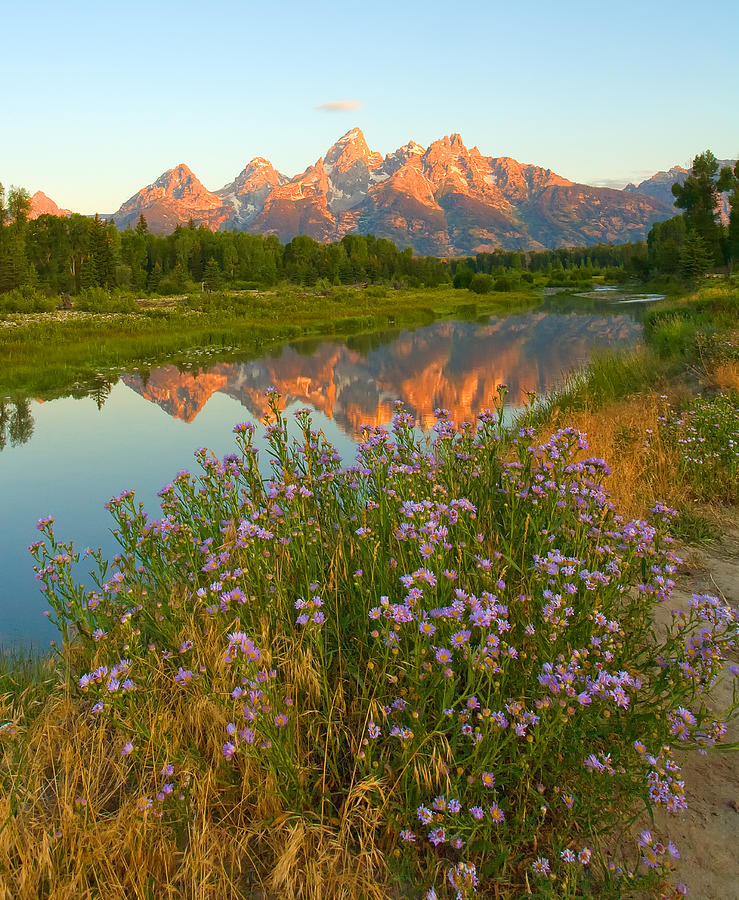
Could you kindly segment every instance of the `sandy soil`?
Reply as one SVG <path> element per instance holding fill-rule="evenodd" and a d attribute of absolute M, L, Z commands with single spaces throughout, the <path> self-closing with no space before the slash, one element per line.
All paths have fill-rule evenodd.
<path fill-rule="evenodd" d="M 697 900 L 739 900 L 739 751 L 710 751 L 704 757 L 694 750 L 680 758 L 686 785 L 688 808 L 683 815 L 656 815 L 656 828 L 667 832 L 678 848 L 682 857 L 677 869 L 677 877 L 689 887 L 691 897 Z M 663 615 L 674 609 L 686 608 L 692 593 L 705 593 L 723 597 L 735 607 L 739 607 L 739 511 L 726 512 L 725 533 L 721 542 L 704 549 L 678 548 L 678 554 L 686 559 L 668 610 L 659 610 Z M 733 678 L 726 665 L 726 674 L 716 687 L 717 708 L 725 707 L 731 700 Z M 739 719 L 734 719 L 724 743 L 739 742 Z M 733 652 L 729 664 L 739 664 L 739 646 Z"/>

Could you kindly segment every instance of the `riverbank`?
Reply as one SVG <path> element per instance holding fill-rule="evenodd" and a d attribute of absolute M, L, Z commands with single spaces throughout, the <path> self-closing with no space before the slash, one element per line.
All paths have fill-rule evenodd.
<path fill-rule="evenodd" d="M 55 663 L 0 676 L 4 707 L 0 852 L 9 863 L 10 895 L 146 896 L 148 891 L 188 897 L 191 885 L 207 884 L 219 896 L 421 896 L 430 888 L 500 896 L 678 896 L 680 886 L 667 818 L 639 845 L 625 836 L 613 847 L 627 808 L 637 811 L 649 785 L 660 784 L 648 804 L 684 816 L 677 757 L 664 747 L 723 741 L 695 687 L 713 680 L 718 663 L 735 661 L 728 641 L 735 630 L 730 594 L 697 604 L 688 595 L 686 618 L 669 621 L 670 633 L 653 630 L 653 609 L 672 608 L 667 584 L 678 572 L 661 535 L 676 528 L 685 542 L 710 542 L 721 529 L 722 505 L 736 501 L 739 342 L 729 314 L 737 296 L 727 289 L 656 309 L 649 334 L 677 328 L 686 340 L 607 359 L 528 416 L 523 434 L 501 432 L 497 411 L 484 413 L 477 438 L 441 420 L 434 458 L 415 444 L 401 413 L 395 424 L 396 449 L 380 428 L 367 430 L 360 471 L 345 474 L 306 423 L 304 449 L 294 453 L 285 445 L 278 405 L 273 410 L 274 487 L 266 494 L 254 468 L 248 428 L 240 431 L 237 456 L 221 465 L 204 454 L 200 481 L 181 474 L 164 493 L 166 520 L 153 527 L 140 518 L 132 499 L 122 495 L 111 506 L 124 544 L 119 573 L 102 572 L 97 592 L 81 592 L 68 580 L 69 549 L 54 543 L 52 522 L 41 526 L 47 550 L 36 549 L 55 617 L 80 635 Z M 618 512 L 653 524 L 625 525 L 614 517 L 608 493 Z M 655 504 L 677 505 L 677 516 Z"/>
<path fill-rule="evenodd" d="M 47 399 L 73 391 L 76 383 L 93 380 L 98 373 L 119 372 L 122 368 L 163 362 L 182 364 L 192 361 L 194 351 L 237 352 L 241 359 L 260 354 L 283 342 L 305 337 L 354 335 L 380 329 L 412 327 L 449 317 L 472 319 L 480 316 L 526 309 L 541 300 L 533 291 L 475 295 L 446 286 L 424 289 L 395 289 L 376 286 L 320 290 L 289 288 L 273 291 L 213 293 L 139 301 L 129 312 L 64 310 L 8 316 L 0 324 L 0 396 L 13 396 L 17 391 Z"/>

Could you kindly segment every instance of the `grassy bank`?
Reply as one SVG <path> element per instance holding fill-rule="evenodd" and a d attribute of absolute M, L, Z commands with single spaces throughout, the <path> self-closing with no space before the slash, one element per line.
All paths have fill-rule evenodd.
<path fill-rule="evenodd" d="M 231 348 L 247 359 L 281 342 L 307 336 L 353 335 L 386 328 L 419 326 L 444 317 L 472 318 L 489 313 L 526 309 L 538 300 L 533 292 L 490 294 L 473 298 L 451 288 L 394 290 L 375 286 L 367 288 L 344 288 L 321 291 L 293 288 L 264 292 L 203 294 L 145 302 L 132 312 L 60 311 L 9 317 L 0 322 L 0 395 L 13 396 L 19 393 L 49 399 L 71 392 L 75 383 L 92 380 L 97 373 L 161 361 L 186 362 L 194 350 Z"/>
<path fill-rule="evenodd" d="M 504 389 L 473 426 L 458 429 L 440 412 L 431 447 L 417 443 L 410 417 L 399 409 L 391 430 L 366 428 L 357 466 L 343 470 L 330 446 L 301 413 L 302 439 L 289 446 L 278 396 L 272 396 L 269 430 L 274 476 L 266 485 L 259 475 L 250 426 L 236 427 L 234 453 L 221 460 L 199 451 L 196 475 L 181 473 L 162 491 L 163 519 L 150 522 L 128 492 L 109 503 L 122 552 L 114 562 L 92 557 L 97 586 L 87 591 L 73 579 L 74 547 L 57 542 L 52 519 L 42 523 L 34 560 L 54 617 L 67 639 L 54 664 L 1 671 L 0 864 L 10 897 L 115 897 L 573 897 L 681 896 L 669 832 L 629 836 L 627 825 L 647 809 L 681 812 L 686 801 L 677 748 L 720 746 L 724 728 L 710 690 L 737 635 L 736 613 L 721 599 L 700 595 L 657 634 L 653 610 L 668 599 L 677 566 L 668 537 L 681 515 L 669 498 L 688 504 L 736 502 L 738 457 L 737 339 L 723 310 L 736 302 L 730 287 L 712 297 L 690 341 L 666 354 L 655 337 L 677 311 L 704 302 L 705 293 L 654 310 L 648 346 L 637 355 L 605 358 L 508 432 L 501 427 Z"/>
<path fill-rule="evenodd" d="M 713 461 L 735 451 L 737 437 L 736 400 L 739 389 L 739 281 L 708 282 L 693 292 L 653 305 L 645 317 L 645 342 L 640 348 L 622 353 L 599 355 L 586 370 L 574 374 L 563 387 L 535 406 L 523 419 L 542 435 L 567 423 L 587 433 L 594 452 L 609 460 L 614 472 L 610 488 L 618 505 L 625 514 L 639 516 L 659 499 L 679 510 L 672 531 L 689 540 L 701 540 L 716 536 L 720 523 L 707 501 L 735 502 L 739 492 L 735 466 L 726 468 L 727 478 L 713 482 Z M 695 444 L 699 453 L 691 453 Z M 691 465 L 698 458 L 702 464 Z"/>

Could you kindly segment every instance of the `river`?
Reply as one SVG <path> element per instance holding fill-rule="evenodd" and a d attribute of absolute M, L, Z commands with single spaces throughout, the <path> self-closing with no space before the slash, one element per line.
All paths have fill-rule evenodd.
<path fill-rule="evenodd" d="M 523 404 L 531 390 L 541 397 L 561 382 L 570 371 L 588 362 L 595 350 L 634 346 L 641 338 L 641 304 L 627 306 L 620 302 L 584 302 L 551 298 L 527 313 L 468 321 L 446 320 L 415 329 L 355 336 L 344 341 L 324 340 L 288 344 L 259 359 L 219 361 L 217 356 L 183 368 L 163 362 L 145 369 L 100 376 L 79 395 L 43 402 L 32 397 L 3 402 L 0 435 L 0 646 L 19 644 L 43 646 L 57 634 L 44 617 L 45 603 L 34 578 L 28 544 L 37 539 L 36 520 L 51 513 L 57 517 L 56 535 L 64 540 L 75 539 L 75 547 L 100 546 L 111 555 L 116 551 L 104 502 L 124 489 L 133 489 L 152 515 L 158 514 L 157 491 L 180 470 L 193 467 L 193 450 L 204 445 L 221 455 L 233 450 L 232 427 L 240 421 L 260 423 L 266 411 L 265 390 L 276 386 L 288 411 L 310 407 L 315 427 L 322 429 L 348 463 L 352 461 L 361 424 L 387 425 L 399 398 L 413 414 L 420 430 L 431 428 L 436 407 L 448 408 L 456 421 L 473 420 L 479 409 L 490 406 L 498 384 L 506 383 L 512 408 Z"/>

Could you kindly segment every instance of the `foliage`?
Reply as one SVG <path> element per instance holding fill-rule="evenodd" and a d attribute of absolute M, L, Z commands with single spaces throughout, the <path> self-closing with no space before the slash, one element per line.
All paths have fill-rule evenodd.
<path fill-rule="evenodd" d="M 478 273 L 473 275 L 469 282 L 468 289 L 473 292 L 479 294 L 491 293 L 494 288 L 494 282 L 492 276 Z"/>
<path fill-rule="evenodd" d="M 722 229 L 718 220 L 718 208 L 719 193 L 731 187 L 731 171 L 727 169 L 720 171 L 718 161 L 709 149 L 694 158 L 691 170 L 683 184 L 673 184 L 672 191 L 675 198 L 675 205 L 684 210 L 685 223 L 687 232 L 692 233 L 702 241 L 711 263 L 715 265 L 722 261 L 721 248 Z"/>
<path fill-rule="evenodd" d="M 653 271 L 666 274 L 676 274 L 680 269 L 680 254 L 686 238 L 685 216 L 679 215 L 665 221 L 656 223 L 651 228 L 647 239 L 649 263 Z"/>
<path fill-rule="evenodd" d="M 0 316 L 7 313 L 24 313 L 49 312 L 55 309 L 57 304 L 56 300 L 47 296 L 38 290 L 30 286 L 23 286 L 0 294 Z"/>
<path fill-rule="evenodd" d="M 718 500 L 730 503 L 739 500 L 739 394 L 718 394 L 712 398 L 699 397 L 683 408 L 674 409 L 668 404 L 660 420 L 659 440 L 676 449 L 679 462 L 675 478 L 688 483 L 694 497 L 699 500 Z"/>
<path fill-rule="evenodd" d="M 502 431 L 504 388 L 495 407 L 458 431 L 440 410 L 432 448 L 419 445 L 410 417 L 399 408 L 391 432 L 366 426 L 356 466 L 342 471 L 336 453 L 301 411 L 293 441 L 274 392 L 267 429 L 274 476 L 263 482 L 249 425 L 235 428 L 238 451 L 222 460 L 198 450 L 199 478 L 182 472 L 161 492 L 163 519 L 150 521 L 129 491 L 109 502 L 122 552 L 110 564 L 95 552 L 95 587 L 83 588 L 73 577 L 76 550 L 56 538 L 51 517 L 39 523 L 43 539 L 33 546 L 38 574 L 64 638 L 78 716 L 79 762 L 38 791 L 35 772 L 14 785 L 18 798 L 9 833 L 17 845 L 38 826 L 38 808 L 75 836 L 74 847 L 97 846 L 75 869 L 80 888 L 93 884 L 99 858 L 123 889 L 143 875 L 154 889 L 184 889 L 166 873 L 191 873 L 205 827 L 229 822 L 228 849 L 210 875 L 234 895 L 251 896 L 255 885 L 276 895 L 313 896 L 303 874 L 310 867 L 314 891 L 341 888 L 349 896 L 384 896 L 389 882 L 407 895 L 470 897 L 478 887 L 483 895 L 622 896 L 625 889 L 666 894 L 673 845 L 645 831 L 639 838 L 636 863 L 614 838 L 628 816 L 644 807 L 685 808 L 685 791 L 672 746 L 719 742 L 725 729 L 709 710 L 710 689 L 736 627 L 734 611 L 716 598 L 700 597 L 659 636 L 652 627 L 653 606 L 669 597 L 676 563 L 660 523 L 672 512 L 658 504 L 654 523 L 621 520 L 602 485 L 609 467 L 588 454 L 584 435 L 566 427 L 539 444 L 528 427 L 511 436 Z M 152 848 L 130 875 L 119 847 L 97 845 L 98 835 L 125 816 L 132 840 Z M 10 851 L 10 878 L 30 884 L 64 869 L 66 856 L 19 861 Z M 88 751 L 106 783 L 75 781 Z M 35 745 L 33 729 L 15 764 Z"/>
<path fill-rule="evenodd" d="M 101 287 L 88 287 L 81 291 L 74 301 L 74 308 L 82 311 L 104 313 L 124 313 L 137 311 L 138 307 L 130 294 L 117 290 L 112 291 Z"/>
<path fill-rule="evenodd" d="M 727 255 L 731 264 L 739 261 L 739 162 L 738 160 L 731 174 L 725 174 L 725 169 L 722 173 L 725 181 L 731 187 L 731 191 L 729 195 L 730 211 L 730 218 L 727 235 Z"/>
<path fill-rule="evenodd" d="M 193 351 L 220 349 L 246 360 L 276 342 L 317 334 L 351 334 L 393 327 L 427 324 L 435 318 L 456 315 L 460 296 L 450 288 L 389 290 L 381 286 L 365 288 L 346 287 L 312 290 L 291 286 L 268 292 L 229 292 L 201 293 L 135 303 L 128 292 L 92 288 L 73 300 L 93 310 L 92 314 L 74 308 L 53 319 L 42 317 L 13 323 L 12 327 L 0 327 L 0 396 L 22 394 L 50 398 L 74 392 L 75 385 L 94 379 L 98 373 L 155 360 L 185 363 Z M 533 293 L 491 295 L 478 305 L 480 314 L 519 307 L 524 309 L 538 300 Z M 135 312 L 124 315 L 118 311 L 135 306 Z"/>

